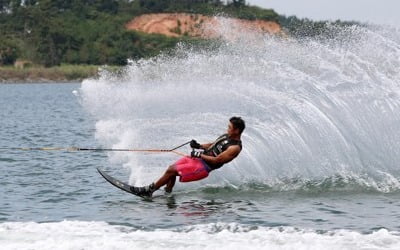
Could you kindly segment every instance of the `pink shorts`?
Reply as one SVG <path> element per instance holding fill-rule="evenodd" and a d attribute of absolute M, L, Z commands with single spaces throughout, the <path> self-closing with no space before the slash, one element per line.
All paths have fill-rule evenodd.
<path fill-rule="evenodd" d="M 180 159 L 174 164 L 176 167 L 176 169 L 180 177 L 180 182 L 188 182 L 200 180 L 207 177 L 209 174 L 209 168 L 205 162 L 198 158 L 184 157 Z"/>

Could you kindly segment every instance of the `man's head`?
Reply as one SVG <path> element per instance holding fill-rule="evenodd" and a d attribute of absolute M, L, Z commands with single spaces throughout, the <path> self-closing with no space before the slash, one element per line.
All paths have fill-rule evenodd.
<path fill-rule="evenodd" d="M 235 134 L 237 135 L 241 135 L 241 134 L 245 128 L 245 124 L 244 120 L 241 119 L 241 117 L 233 117 L 229 119 L 230 123 L 228 127 L 228 134 L 231 136 Z"/>

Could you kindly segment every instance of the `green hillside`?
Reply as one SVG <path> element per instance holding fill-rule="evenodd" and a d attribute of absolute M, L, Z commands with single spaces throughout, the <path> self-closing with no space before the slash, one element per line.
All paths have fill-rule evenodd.
<path fill-rule="evenodd" d="M 152 35 L 126 30 L 124 24 L 138 15 L 149 13 L 176 12 L 198 13 L 208 15 L 212 15 L 224 13 L 230 16 L 248 19 L 260 19 L 278 21 L 280 16 L 273 11 L 252 6 L 248 6 L 244 0 L 234 0 L 227 3 L 217 0 L 137 0 L 133 1 L 123 0 L 73 0 L 69 1 L 59 0 L 0 0 L 0 65 L 12 65 L 17 59 L 29 61 L 36 65 L 41 65 L 48 67 L 64 64 L 111 65 L 125 65 L 128 58 L 135 59 L 157 55 L 162 50 L 174 47 L 181 40 L 191 40 L 191 38 L 170 38 L 160 35 Z"/>

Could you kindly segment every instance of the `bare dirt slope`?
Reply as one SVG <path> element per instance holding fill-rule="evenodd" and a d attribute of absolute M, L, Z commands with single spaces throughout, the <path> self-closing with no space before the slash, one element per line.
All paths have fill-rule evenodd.
<path fill-rule="evenodd" d="M 172 37 L 189 36 L 193 37 L 210 38 L 220 37 L 220 30 L 224 30 L 225 26 L 229 26 L 229 31 L 233 34 L 242 32 L 244 30 L 249 30 L 262 33 L 269 33 L 273 34 L 282 32 L 280 25 L 275 22 L 260 20 L 247 20 L 231 18 L 213 17 L 196 14 L 176 13 L 164 13 L 162 14 L 146 14 L 135 18 L 126 24 L 126 28 L 129 30 L 135 30 L 147 33 L 152 33 L 161 34 Z"/>

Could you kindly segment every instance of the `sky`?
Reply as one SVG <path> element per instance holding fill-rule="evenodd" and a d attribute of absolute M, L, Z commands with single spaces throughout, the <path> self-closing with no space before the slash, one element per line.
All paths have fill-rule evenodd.
<path fill-rule="evenodd" d="M 344 21 L 357 21 L 378 24 L 389 24 L 398 27 L 400 26 L 400 0 L 247 0 L 246 2 L 251 5 L 257 5 L 261 7 L 274 9 L 277 13 L 288 16 L 293 15 L 302 18 L 306 17 L 315 20 L 335 20 L 340 19 Z"/>

